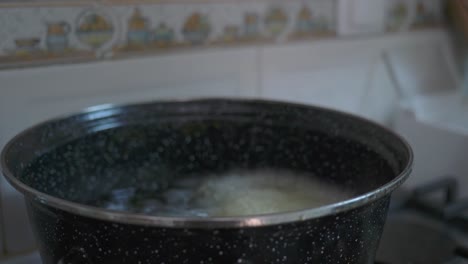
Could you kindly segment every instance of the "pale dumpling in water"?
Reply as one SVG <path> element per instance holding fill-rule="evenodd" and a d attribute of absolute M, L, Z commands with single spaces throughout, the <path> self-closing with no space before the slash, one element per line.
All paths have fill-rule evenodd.
<path fill-rule="evenodd" d="M 343 201 L 351 197 L 350 193 L 344 191 L 336 186 L 328 184 L 309 174 L 299 174 L 295 172 L 283 170 L 262 170 L 233 171 L 216 175 L 196 175 L 178 179 L 172 183 L 170 188 L 160 192 L 139 194 L 134 188 L 117 189 L 109 196 L 95 203 L 105 208 L 112 210 L 124 210 L 133 212 L 160 216 L 205 218 L 210 217 L 231 217 L 280 213 L 303 210 Z"/>
<path fill-rule="evenodd" d="M 206 208 L 210 216 L 223 217 L 243 216 L 287 212 L 308 209 L 346 200 L 350 195 L 336 187 L 319 181 L 309 175 L 300 175 L 286 171 L 259 170 L 257 171 L 234 172 L 224 175 L 211 177 L 204 181 L 196 192 L 196 203 L 201 207 Z"/>
<path fill-rule="evenodd" d="M 269 189 L 254 189 L 247 191 L 242 191 L 235 195 L 231 195 L 227 197 L 220 209 L 219 215 L 226 216 L 246 215 L 265 214 L 289 211 L 303 209 L 308 207 L 311 205 L 305 197 L 301 197 L 292 193 L 290 194 L 279 190 Z"/>

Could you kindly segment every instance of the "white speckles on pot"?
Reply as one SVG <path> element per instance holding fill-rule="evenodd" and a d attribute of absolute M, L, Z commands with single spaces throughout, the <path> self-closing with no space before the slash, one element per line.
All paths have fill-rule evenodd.
<path fill-rule="evenodd" d="M 355 226 L 364 226 L 378 233 L 384 220 L 379 211 L 388 204 L 385 200 L 368 208 L 355 210 L 341 215 L 338 221 L 332 216 L 322 219 L 284 225 L 279 228 L 275 226 L 259 228 L 243 229 L 242 233 L 235 229 L 204 230 L 198 229 L 164 229 L 152 227 L 142 227 L 104 222 L 96 220 L 84 218 L 78 220 L 61 211 L 51 210 L 41 205 L 32 204 L 32 211 L 37 220 L 37 224 L 46 223 L 51 219 L 60 219 L 56 224 L 66 233 L 75 236 L 72 243 L 69 239 L 61 241 L 60 247 L 67 248 L 60 252 L 76 252 L 76 248 L 80 248 L 81 257 L 86 256 L 91 261 L 101 260 L 106 262 L 119 260 L 119 263 L 179 263 L 205 263 L 209 264 L 226 263 L 315 263 L 343 263 L 352 262 L 361 263 L 364 259 L 369 258 L 368 253 L 369 248 L 376 247 L 375 234 L 368 235 L 362 228 L 349 228 L 349 221 L 353 221 Z M 43 243 L 54 243 L 60 235 L 52 232 L 46 227 Z M 369 227 L 364 219 L 357 217 L 363 214 L 369 214 L 379 220 L 379 224 Z M 77 254 L 66 253 L 68 259 Z M 90 238 L 97 240 L 96 243 L 90 243 Z M 361 250 L 365 244 L 367 250 Z M 56 253 L 50 256 L 60 257 Z M 45 216 L 40 213 L 46 211 Z M 128 241 L 124 245 L 121 241 Z M 303 231 L 315 231 L 315 233 Z"/>

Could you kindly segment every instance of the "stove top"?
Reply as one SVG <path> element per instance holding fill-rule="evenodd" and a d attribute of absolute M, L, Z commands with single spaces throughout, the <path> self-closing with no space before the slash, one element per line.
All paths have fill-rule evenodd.
<path fill-rule="evenodd" d="M 453 178 L 447 177 L 419 187 L 411 191 L 404 191 L 396 192 L 393 197 L 388 218 L 377 255 L 377 264 L 468 264 L 468 213 L 468 199 L 459 199 L 457 181 Z"/>

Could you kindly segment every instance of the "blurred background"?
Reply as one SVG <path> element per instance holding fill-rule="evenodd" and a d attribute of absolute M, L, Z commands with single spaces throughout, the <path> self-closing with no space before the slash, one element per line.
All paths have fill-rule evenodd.
<path fill-rule="evenodd" d="M 162 99 L 178 99 L 208 97 L 239 97 L 271 99 L 317 105 L 341 110 L 372 119 L 404 135 L 416 150 L 416 166 L 412 179 L 407 184 L 407 188 L 448 175 L 454 175 L 464 190 L 468 191 L 468 164 L 465 160 L 468 147 L 468 1 L 460 0 L 167 0 L 0 0 L 0 148 L 16 133 L 37 122 L 99 104 L 124 103 Z M 11 188 L 2 178 L 0 185 L 0 259 L 6 263 L 39 263 L 21 195 Z"/>

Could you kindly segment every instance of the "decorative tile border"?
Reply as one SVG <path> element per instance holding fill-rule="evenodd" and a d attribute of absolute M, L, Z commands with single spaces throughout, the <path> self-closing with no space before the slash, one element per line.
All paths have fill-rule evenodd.
<path fill-rule="evenodd" d="M 0 68 L 84 61 L 99 59 L 117 58 L 145 54 L 158 54 L 183 49 L 204 48 L 239 45 L 257 45 L 271 43 L 334 37 L 336 33 L 336 10 L 337 0 L 290 0 L 286 1 L 206 0 L 170 0 L 119 0 L 85 1 L 64 0 L 58 1 L 43 1 L 37 0 L 22 6 L 14 6 L 13 2 L 0 4 Z M 440 0 L 388 0 L 388 31 L 394 31 L 433 26 L 440 21 Z"/>
<path fill-rule="evenodd" d="M 440 26 L 443 21 L 443 8 L 444 0 L 387 0 L 387 31 L 392 32 L 399 31 L 423 29 L 427 28 Z"/>

